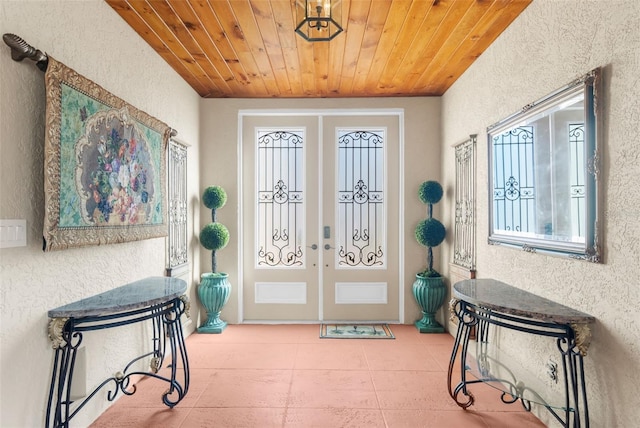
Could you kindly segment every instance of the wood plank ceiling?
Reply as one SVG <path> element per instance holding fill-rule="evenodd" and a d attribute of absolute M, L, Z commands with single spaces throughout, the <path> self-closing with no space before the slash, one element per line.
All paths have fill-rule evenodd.
<path fill-rule="evenodd" d="M 329 42 L 309 42 L 296 34 L 295 0 L 106 0 L 109 5 L 203 97 L 212 98 L 356 97 L 423 96 L 441 96 L 528 5 L 533 0 L 342 0 L 342 25 L 345 31 Z"/>

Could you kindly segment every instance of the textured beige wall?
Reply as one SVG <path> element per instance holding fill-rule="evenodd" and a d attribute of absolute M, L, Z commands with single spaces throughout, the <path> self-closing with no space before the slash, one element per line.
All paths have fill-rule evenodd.
<path fill-rule="evenodd" d="M 426 216 L 426 208 L 418 201 L 417 192 L 421 182 L 428 179 L 438 179 L 441 173 L 440 161 L 440 98 L 417 98 L 355 99 L 298 99 L 264 100 L 242 99 L 202 99 L 201 104 L 201 133 L 202 139 L 200 165 L 202 186 L 214 184 L 222 185 L 227 191 L 229 198 L 226 207 L 217 212 L 218 220 L 229 228 L 231 235 L 230 245 L 218 254 L 218 266 L 229 273 L 233 288 L 230 300 L 223 311 L 222 318 L 232 323 L 238 321 L 238 294 L 237 279 L 240 266 L 237 241 L 238 231 L 237 167 L 238 163 L 237 132 L 239 110 L 258 109 L 383 109 L 404 108 L 405 144 L 404 164 L 405 196 L 405 226 L 404 243 L 405 261 L 404 266 L 405 322 L 410 323 L 419 318 L 419 310 L 411 293 L 411 285 L 417 272 L 424 268 L 427 251 L 415 242 L 413 230 L 418 221 Z M 203 250 L 201 254 L 202 260 L 209 256 L 209 251 Z M 436 265 L 441 260 L 436 248 Z M 205 211 L 201 211 L 202 218 L 207 215 Z M 201 269 L 207 271 L 204 262 Z M 437 206 L 434 215 L 439 215 Z"/>
<path fill-rule="evenodd" d="M 1 42 L 0 51 L 0 219 L 20 218 L 27 220 L 28 233 L 27 248 L 0 249 L 0 329 L 1 364 L 0 427 L 19 428 L 43 426 L 51 368 L 54 354 L 46 334 L 47 310 L 147 276 L 163 275 L 165 246 L 163 238 L 139 242 L 42 253 L 42 232 L 44 213 L 43 178 L 44 106 L 44 74 L 30 61 L 16 62 L 11 60 L 9 48 Z M 189 150 L 189 187 L 192 200 L 198 198 L 198 96 L 106 3 L 99 1 L 4 1 L 0 2 L 0 33 L 16 33 L 34 46 L 48 53 L 132 104 L 172 126 L 183 140 L 194 145 Z M 148 334 L 139 325 L 125 328 L 86 334 L 84 342 L 88 361 L 88 384 L 96 385 L 139 353 Z M 86 406 L 72 422 L 72 426 L 86 426 L 109 405 L 103 392 Z"/>
<path fill-rule="evenodd" d="M 640 224 L 638 220 L 640 170 L 638 136 L 640 113 L 640 3 L 635 0 L 615 1 L 535 0 L 455 84 L 442 99 L 443 135 L 443 180 L 450 189 L 454 184 L 454 154 L 451 145 L 464 140 L 469 134 L 478 133 L 477 269 L 480 278 L 495 278 L 591 314 L 597 318 L 589 354 L 585 360 L 592 427 L 637 427 L 640 411 L 637 405 L 640 389 L 635 373 L 640 366 L 640 334 L 638 329 L 640 301 Z M 604 67 L 604 165 L 604 240 L 605 264 L 597 264 L 523 252 L 498 246 L 487 246 L 488 222 L 488 181 L 486 127 L 596 67 Z M 538 341 L 521 340 L 518 354 L 530 370 L 546 382 L 544 364 L 556 350 Z M 540 415 L 551 427 L 555 424 L 544 410 Z M 454 216 L 449 203 L 446 216 Z M 442 252 L 451 258 L 450 247 Z"/>

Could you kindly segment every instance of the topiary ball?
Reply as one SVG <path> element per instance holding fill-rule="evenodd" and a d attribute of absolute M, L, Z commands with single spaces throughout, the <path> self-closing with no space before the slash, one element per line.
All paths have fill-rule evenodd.
<path fill-rule="evenodd" d="M 203 202 L 206 207 L 210 209 L 218 209 L 225 205 L 227 199 L 227 195 L 223 188 L 219 186 L 210 186 L 205 189 L 202 198 Z"/>
<path fill-rule="evenodd" d="M 420 201 L 426 204 L 435 204 L 440 201 L 443 195 L 443 191 L 442 187 L 438 182 L 434 181 L 424 181 L 420 186 L 418 194 Z"/>
<path fill-rule="evenodd" d="M 224 248 L 228 244 L 229 238 L 229 232 L 225 225 L 216 222 L 207 224 L 201 231 L 199 236 L 200 242 L 204 248 L 215 251 Z"/>
<path fill-rule="evenodd" d="M 428 247 L 436 247 L 442 243 L 446 235 L 446 231 L 444 225 L 438 219 L 430 218 L 419 222 L 415 230 L 415 234 L 417 242 L 422 245 Z"/>

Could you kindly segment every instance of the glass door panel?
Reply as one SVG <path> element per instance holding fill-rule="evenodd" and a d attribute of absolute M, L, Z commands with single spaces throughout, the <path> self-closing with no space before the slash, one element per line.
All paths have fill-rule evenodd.
<path fill-rule="evenodd" d="M 386 133 L 385 129 L 374 129 L 370 131 L 339 129 L 337 133 L 337 179 L 338 183 L 337 196 L 337 223 L 338 227 L 336 261 L 340 267 L 355 268 L 366 266 L 385 266 L 385 208 L 384 204 L 385 166 L 384 162 Z"/>
<path fill-rule="evenodd" d="M 318 133 L 317 118 L 309 117 L 256 116 L 243 118 L 242 162 L 243 202 L 242 218 L 243 238 L 242 250 L 243 258 L 243 319 L 250 321 L 289 320 L 319 320 L 318 247 L 319 214 L 317 194 L 314 190 L 317 186 L 318 162 Z"/>
<path fill-rule="evenodd" d="M 280 128 L 273 130 L 257 128 L 257 150 L 258 154 L 256 166 L 257 176 L 257 189 L 255 202 L 257 203 L 257 258 L 257 268 L 304 267 L 305 239 L 304 167 L 305 133 L 304 128 L 287 130 Z"/>
<path fill-rule="evenodd" d="M 333 116 L 323 118 L 323 211 L 322 222 L 324 226 L 336 231 L 335 236 L 323 239 L 323 269 L 322 273 L 323 315 L 325 320 L 346 321 L 387 320 L 396 322 L 399 318 L 399 235 L 398 231 L 399 209 L 399 118 L 395 116 Z"/>
<path fill-rule="evenodd" d="M 243 118 L 242 165 L 243 321 L 275 320 L 284 321 L 399 321 L 399 116 L 311 116 L 248 116 Z"/>

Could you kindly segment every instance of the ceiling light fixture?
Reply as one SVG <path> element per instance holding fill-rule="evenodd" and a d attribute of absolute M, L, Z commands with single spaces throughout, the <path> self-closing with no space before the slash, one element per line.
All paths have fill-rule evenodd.
<path fill-rule="evenodd" d="M 342 9 L 341 0 L 296 0 L 296 18 L 299 23 L 296 28 L 296 32 L 305 39 L 312 42 L 319 41 L 330 41 L 343 31 L 341 24 Z"/>

